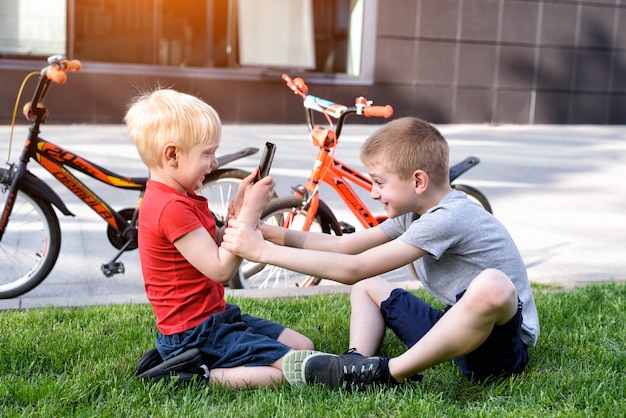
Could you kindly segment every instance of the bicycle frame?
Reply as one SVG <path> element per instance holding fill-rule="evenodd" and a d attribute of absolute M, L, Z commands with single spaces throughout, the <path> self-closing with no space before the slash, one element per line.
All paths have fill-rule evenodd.
<path fill-rule="evenodd" d="M 378 225 L 386 216 L 374 216 L 350 184 L 354 184 L 371 193 L 372 183 L 369 178 L 333 157 L 328 149 L 322 147 L 318 152 L 315 166 L 307 183 L 303 186 L 306 191 L 306 196 L 300 191 L 296 191 L 297 197 L 304 197 L 303 204 L 308 209 L 304 227 L 309 228 L 314 220 L 319 204 L 319 196 L 318 189 L 320 183 L 325 183 L 332 187 L 359 221 L 363 227 L 368 228 Z"/>
<path fill-rule="evenodd" d="M 77 155 L 53 143 L 47 141 L 37 136 L 34 140 L 29 141 L 33 146 L 26 145 L 32 150 L 30 156 L 37 161 L 40 165 L 73 193 L 78 198 L 94 211 L 114 229 L 123 233 L 125 229 L 129 226 L 127 221 L 119 212 L 115 210 L 80 180 L 64 167 L 69 167 L 111 186 L 122 189 L 144 191 L 146 186 L 147 178 L 143 177 L 133 178 L 119 175 Z"/>

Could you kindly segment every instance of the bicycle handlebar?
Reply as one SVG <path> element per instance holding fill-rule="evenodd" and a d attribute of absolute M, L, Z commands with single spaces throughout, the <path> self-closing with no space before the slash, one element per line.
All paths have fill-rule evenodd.
<path fill-rule="evenodd" d="M 388 119 L 393 115 L 393 109 L 391 105 L 379 106 L 373 106 L 370 101 L 363 97 L 356 98 L 354 107 L 350 107 L 332 102 L 309 94 L 308 87 L 302 78 L 291 79 L 287 74 L 283 74 L 282 77 L 288 87 L 296 94 L 300 96 L 304 99 L 304 107 L 328 114 L 337 119 L 343 118 L 344 114 L 354 113 L 362 115 L 366 117 L 382 117 Z"/>
<path fill-rule="evenodd" d="M 282 78 L 285 82 L 288 88 L 298 95 L 303 98 L 303 105 L 306 111 L 307 122 L 312 133 L 314 127 L 312 111 L 316 111 L 322 113 L 327 119 L 328 123 L 332 126 L 332 123 L 329 117 L 337 119 L 336 126 L 334 130 L 335 136 L 335 141 L 339 138 L 345 118 L 351 114 L 356 114 L 368 117 L 382 117 L 388 119 L 393 115 L 393 109 L 391 105 L 379 106 L 372 105 L 373 102 L 363 97 L 356 97 L 354 106 L 350 107 L 332 102 L 309 94 L 308 87 L 302 78 L 291 79 L 287 74 L 283 74 Z"/>
<path fill-rule="evenodd" d="M 76 72 L 80 70 L 81 64 L 79 60 L 69 60 L 61 58 L 53 59 L 49 66 L 45 67 L 42 71 L 42 75 L 45 75 L 50 80 L 58 84 L 64 84 L 67 79 L 67 72 L 69 71 Z"/>
<path fill-rule="evenodd" d="M 61 55 L 53 55 L 48 58 L 48 65 L 41 70 L 39 80 L 33 96 L 32 100 L 23 107 L 23 113 L 29 121 L 39 124 L 43 118 L 47 117 L 48 111 L 42 103 L 47 93 L 51 82 L 58 84 L 64 84 L 67 80 L 67 71 L 76 72 L 80 70 L 81 64 L 79 60 L 69 60 Z"/>

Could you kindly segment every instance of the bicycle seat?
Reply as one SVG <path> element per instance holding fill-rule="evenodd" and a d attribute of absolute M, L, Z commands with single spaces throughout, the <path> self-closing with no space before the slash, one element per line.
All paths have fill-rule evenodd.
<path fill-rule="evenodd" d="M 157 382 L 164 379 L 168 381 L 173 380 L 180 382 L 190 381 L 195 377 L 199 380 L 208 380 L 209 376 L 209 369 L 204 363 L 200 352 L 197 348 L 193 348 L 182 353 L 170 359 L 163 361 L 157 349 L 153 349 L 145 353 L 139 360 L 135 368 L 135 375 L 142 379 Z"/>
<path fill-rule="evenodd" d="M 449 176 L 451 182 L 455 180 L 455 179 L 475 165 L 477 165 L 480 161 L 479 157 L 470 156 L 461 162 L 454 165 L 450 167 Z"/>

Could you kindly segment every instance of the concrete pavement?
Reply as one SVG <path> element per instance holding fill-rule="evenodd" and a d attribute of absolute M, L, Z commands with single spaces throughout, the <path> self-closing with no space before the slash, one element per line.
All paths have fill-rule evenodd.
<path fill-rule="evenodd" d="M 532 281 L 566 287 L 606 280 L 626 280 L 626 126 L 541 126 L 439 125 L 450 144 L 452 164 L 470 155 L 480 157 L 481 163 L 460 177 L 457 182 L 477 187 L 489 198 L 496 216 L 507 226 L 522 253 Z M 51 185 L 77 217 L 71 218 L 59 215 L 63 238 L 60 257 L 53 271 L 42 284 L 22 297 L 0 301 L 0 309 L 25 308 L 48 305 L 75 306 L 146 301 L 136 252 L 127 253 L 122 257 L 127 273 L 110 278 L 103 277 L 99 266 L 115 254 L 106 237 L 106 226 L 97 216 L 47 173 L 31 163 L 30 170 Z M 316 152 L 308 140 L 305 125 L 228 125 L 224 127 L 222 144 L 218 154 L 232 152 L 247 146 L 260 146 L 268 139 L 279 145 L 272 172 L 280 196 L 289 195 L 291 186 L 305 182 Z M 45 125 L 41 136 L 117 173 L 133 176 L 147 175 L 123 125 Z M 364 170 L 357 156 L 360 144 L 378 126 L 346 125 L 335 156 L 356 169 Z M 327 283 L 317 288 L 268 290 L 264 291 L 230 290 L 229 294 L 251 297 L 268 297 L 306 295 L 321 292 L 347 291 L 349 287 Z M 133 207 L 138 193 L 119 191 L 103 184 L 88 181 L 93 190 L 117 208 Z M 328 187 L 322 187 L 321 196 L 334 211 L 338 219 L 357 224 L 338 197 Z M 388 274 L 389 279 L 404 287 L 418 286 L 406 268 Z M 18 156 L 27 127 L 20 125 L 15 129 L 11 159 Z M 6 159 L 10 127 L 0 125 L 0 158 Z M 232 163 L 234 167 L 252 170 L 259 161 L 257 155 Z M 381 206 L 363 194 L 365 202 L 375 208 Z"/>

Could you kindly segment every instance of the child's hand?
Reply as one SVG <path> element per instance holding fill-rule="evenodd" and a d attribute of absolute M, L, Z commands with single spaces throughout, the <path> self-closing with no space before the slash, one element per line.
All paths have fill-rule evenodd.
<path fill-rule="evenodd" d="M 230 221 L 225 231 L 221 247 L 222 248 L 250 261 L 257 261 L 262 252 L 262 248 L 265 243 L 262 233 L 247 223 L 237 220 Z"/>
<path fill-rule="evenodd" d="M 265 209 L 274 195 L 274 188 L 275 184 L 271 176 L 268 176 L 251 185 L 248 186 L 244 189 L 243 202 L 237 219 L 245 222 L 253 226 L 257 224 L 262 213 Z"/>
<path fill-rule="evenodd" d="M 254 179 L 255 181 L 257 171 L 255 171 L 245 178 L 244 178 L 239 186 L 237 193 L 234 200 L 229 204 L 228 213 L 228 218 L 232 219 L 236 218 L 240 210 L 244 200 L 245 191 L 254 184 Z"/>

